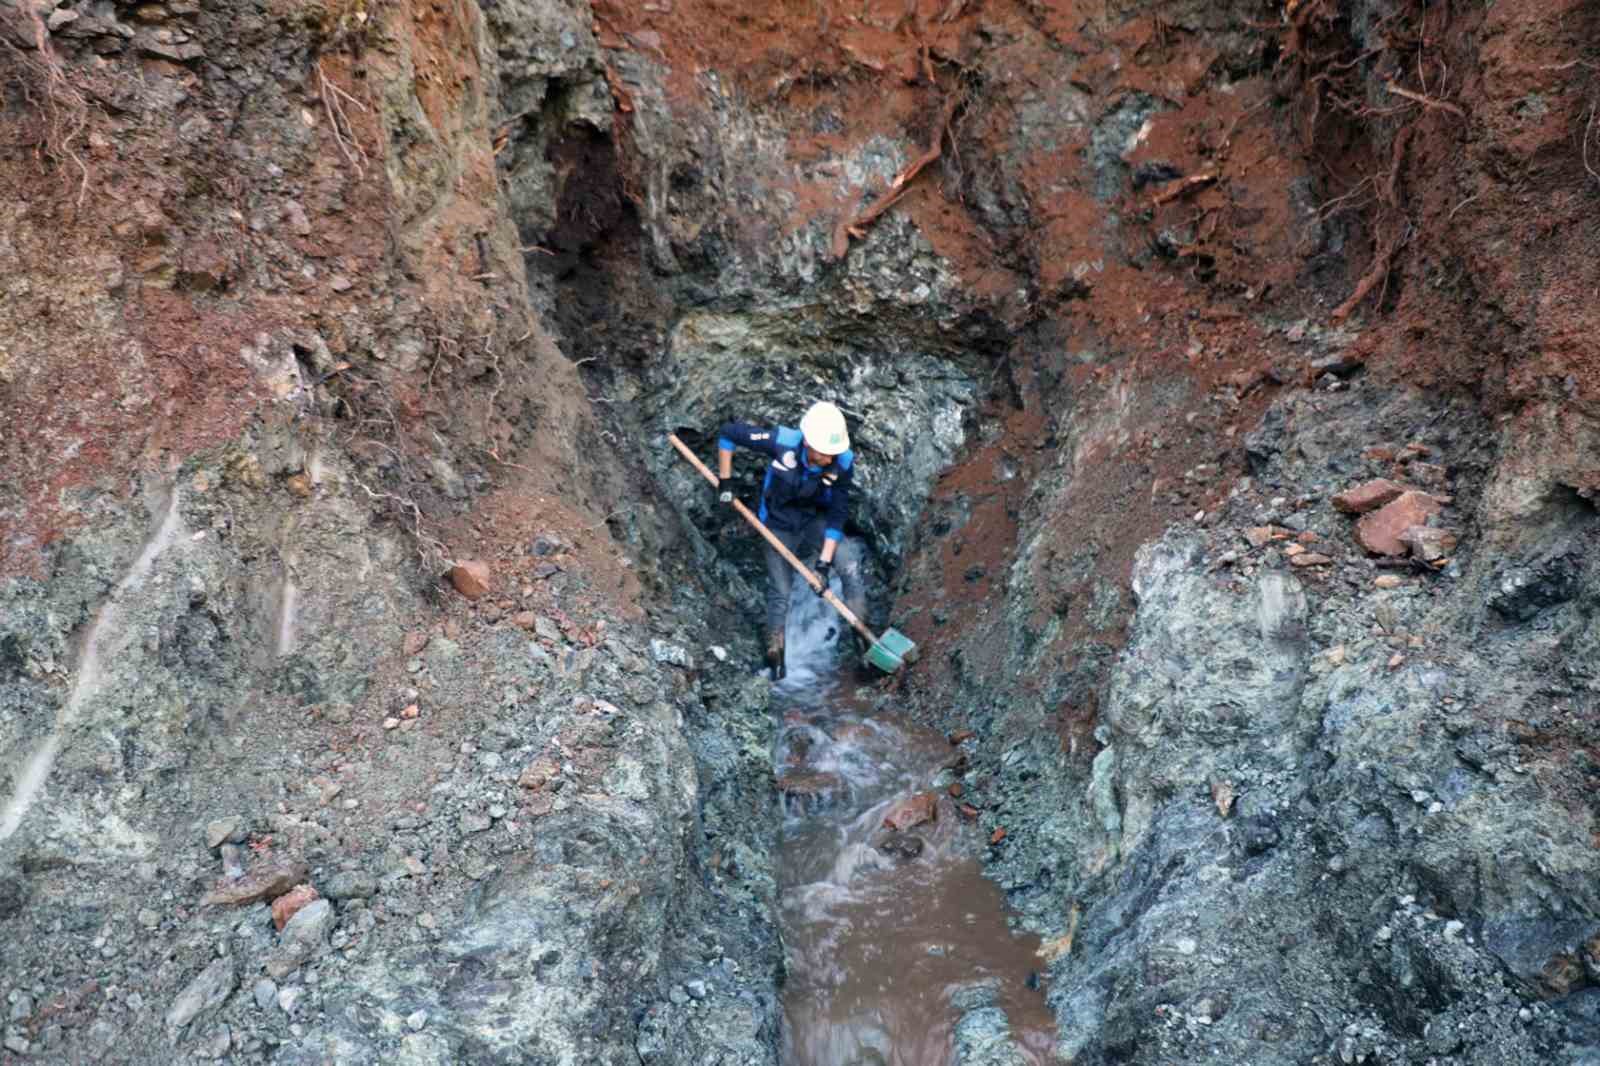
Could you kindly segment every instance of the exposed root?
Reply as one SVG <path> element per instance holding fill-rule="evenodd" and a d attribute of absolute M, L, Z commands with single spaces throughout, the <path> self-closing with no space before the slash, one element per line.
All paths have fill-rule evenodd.
<path fill-rule="evenodd" d="M 1403 242 L 1392 234 L 1382 242 L 1374 254 L 1373 260 L 1349 297 L 1334 310 L 1329 318 L 1335 323 L 1343 321 L 1380 284 L 1386 285 L 1395 254 Z"/>
<path fill-rule="evenodd" d="M 319 60 L 317 66 L 319 93 L 336 144 L 345 160 L 355 172 L 357 180 L 364 178 L 365 166 L 369 158 L 355 134 L 349 118 L 344 108 L 345 101 L 366 113 L 368 107 L 328 79 Z"/>
<path fill-rule="evenodd" d="M 1590 161 L 1590 144 L 1593 137 L 1597 110 L 1600 111 L 1600 99 L 1591 104 L 1589 118 L 1583 134 L 1582 149 L 1582 162 L 1587 173 L 1600 183 L 1600 173 Z"/>
<path fill-rule="evenodd" d="M 351 481 L 373 501 L 383 503 L 390 509 L 400 512 L 411 520 L 411 532 L 417 544 L 425 569 L 432 573 L 443 573 L 453 565 L 455 561 L 444 543 L 425 531 L 423 512 L 414 499 L 393 493 L 374 490 L 359 479 L 352 477 Z"/>
<path fill-rule="evenodd" d="M 1231 146 L 1233 138 L 1244 120 L 1262 109 L 1272 102 L 1272 97 L 1269 95 L 1236 116 L 1225 133 L 1217 150 L 1218 154 L 1225 156 Z"/>
<path fill-rule="evenodd" d="M 1443 39 L 1450 6 L 1404 1 L 1360 34 L 1361 43 L 1377 43 L 1359 50 L 1341 7 L 1330 0 L 1301 0 L 1285 9 L 1292 27 L 1286 52 L 1300 64 L 1306 106 L 1303 136 L 1306 149 L 1316 155 L 1324 133 L 1332 133 L 1323 160 L 1329 177 L 1352 180 L 1353 146 L 1388 146 L 1388 165 L 1369 166 L 1350 189 L 1318 210 L 1319 218 L 1362 209 L 1373 237 L 1373 258 L 1349 295 L 1332 313 L 1333 321 L 1341 321 L 1376 293 L 1380 307 L 1387 295 L 1397 256 L 1415 234 L 1401 191 L 1401 166 L 1410 140 L 1438 112 L 1468 120 L 1467 110 L 1450 100 L 1452 71 L 1437 43 Z M 1374 104 L 1372 93 L 1379 91 L 1398 101 L 1390 107 Z M 1473 200 L 1474 196 L 1457 205 L 1451 216 Z"/>
<path fill-rule="evenodd" d="M 1405 126 L 1394 138 L 1389 169 L 1373 184 L 1382 215 L 1378 224 L 1382 234 L 1377 240 L 1372 261 L 1349 297 L 1332 312 L 1330 319 L 1336 323 L 1343 321 L 1376 289 L 1381 288 L 1378 303 L 1382 305 L 1396 254 L 1409 240 L 1413 228 L 1401 210 L 1398 183 L 1405 152 L 1415 126 Z"/>
<path fill-rule="evenodd" d="M 875 203 L 851 219 L 839 221 L 835 229 L 831 249 L 834 259 L 842 258 L 848 251 L 850 238 L 864 238 L 868 226 L 896 203 L 907 191 L 911 181 L 929 165 L 941 158 L 943 142 L 949 131 L 950 123 L 963 97 L 953 92 L 945 101 L 939 119 L 930 136 L 930 142 L 925 152 L 907 165 L 896 175 Z"/>
<path fill-rule="evenodd" d="M 1153 198 L 1151 206 L 1162 206 L 1184 197 L 1200 189 L 1214 184 L 1218 179 L 1217 172 L 1209 171 L 1184 178 L 1171 188 L 1160 193 Z"/>
<path fill-rule="evenodd" d="M 0 43 L 5 47 L 0 53 L 0 101 L 9 92 L 17 92 L 38 111 L 39 121 L 32 143 L 37 159 L 61 165 L 69 162 L 78 172 L 76 203 L 80 207 L 86 195 L 91 171 L 75 147 L 87 128 L 89 117 L 88 101 L 83 91 L 68 78 L 50 43 L 47 27 L 32 6 L 19 4 L 11 8 L 10 18 L 20 17 L 26 21 L 28 30 L 0 21 Z M 31 43 L 31 51 L 25 51 L 18 41 Z"/>
<path fill-rule="evenodd" d="M 1385 89 L 1390 93 L 1421 104 L 1428 108 L 1447 111 L 1465 119 L 1466 112 L 1458 106 L 1447 101 L 1433 99 L 1421 93 L 1406 89 L 1398 85 L 1391 80 L 1385 83 Z"/>

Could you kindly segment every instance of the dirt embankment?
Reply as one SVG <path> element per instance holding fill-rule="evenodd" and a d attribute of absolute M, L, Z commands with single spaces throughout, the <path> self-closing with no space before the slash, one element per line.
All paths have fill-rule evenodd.
<path fill-rule="evenodd" d="M 187 456 L 232 438 L 255 419 L 295 421 L 306 439 L 325 439 L 362 457 L 379 507 L 425 534 L 420 543 L 448 557 L 430 524 L 519 455 L 546 488 L 559 476 L 584 507 L 599 500 L 597 464 L 573 459 L 585 415 L 565 362 L 526 306 L 520 252 L 498 196 L 489 106 L 495 70 L 479 67 L 484 28 L 475 7 L 446 12 L 423 3 L 370 12 L 362 5 L 313 5 L 282 11 L 157 4 L 93 14 L 66 7 L 36 15 L 13 8 L 0 24 L 0 76 L 12 138 L 0 153 L 0 181 L 27 194 L 7 200 L 1 258 L 7 294 L 0 312 L 0 385 L 9 418 L 0 445 L 0 512 L 5 515 L 0 572 L 41 574 L 53 546 L 94 521 L 96 494 L 122 499 L 133 480 L 167 473 Z"/>
<path fill-rule="evenodd" d="M 995 309 L 1016 336 L 970 462 L 943 479 L 901 609 L 915 637 L 976 674 L 995 671 L 1018 634 L 984 623 L 967 633 L 936 598 L 968 598 L 1003 581 L 1021 522 L 1036 543 L 1026 554 L 1027 579 L 1049 589 L 1025 627 L 1075 662 L 1086 649 L 1097 662 L 1121 643 L 1133 550 L 1176 519 L 1210 511 L 1248 466 L 1243 440 L 1274 395 L 1315 384 L 1330 352 L 1386 382 L 1482 397 L 1486 418 L 1581 420 L 1593 416 L 1594 264 L 1600 147 L 1593 10 L 1571 0 L 1467 10 L 1416 3 L 1254 5 L 951 2 L 779 5 L 758 12 L 709 0 L 595 6 L 596 37 L 614 58 L 636 54 L 664 66 L 673 103 L 687 116 L 727 92 L 782 128 L 790 177 L 771 186 L 790 206 L 790 231 L 825 220 L 842 248 L 860 239 L 890 200 L 958 271 L 967 294 Z M 841 166 L 877 136 L 906 146 L 899 182 L 838 180 Z M 1063 743 L 1082 745 L 1101 673 L 1094 669 L 1059 698 Z M 731 209 L 723 221 L 735 242 L 756 248 L 782 235 Z M 610 71 L 624 131 L 639 91 L 619 58 Z M 1588 486 L 1595 472 L 1567 461 L 1567 481 Z M 1075 412 L 1070 433 L 1056 416 Z"/>
<path fill-rule="evenodd" d="M 1033 553 L 1033 578 L 1057 589 L 1029 625 L 1066 649 L 1084 641 L 1114 649 L 1128 607 L 1088 610 L 1126 584 L 1133 549 L 1175 519 L 1207 508 L 1245 466 L 1240 442 L 1274 392 L 1306 380 L 1271 343 L 1274 327 L 1323 314 L 1347 295 L 1361 269 L 1342 254 L 1345 226 L 1319 209 L 1320 176 L 1292 121 L 1295 97 L 1275 81 L 1292 28 L 1245 5 L 1118 6 L 1008 3 L 830 4 L 740 12 L 709 3 L 596 6 L 599 41 L 664 63 L 675 107 L 687 116 L 709 106 L 711 82 L 783 128 L 788 177 L 772 186 L 790 207 L 786 231 L 827 226 L 837 253 L 864 238 L 891 202 L 957 271 L 966 298 L 1003 321 L 1012 339 L 1000 362 L 972 457 L 941 481 L 897 610 L 936 663 L 979 675 L 997 669 L 1015 635 L 944 605 L 1002 590 L 1023 521 L 1042 527 L 1051 548 Z M 851 159 L 885 136 L 905 145 L 904 164 L 891 180 L 841 181 Z M 761 216 L 721 218 L 735 244 L 756 249 L 781 237 Z M 1062 706 L 1064 734 L 1091 725 L 1094 679 L 1088 677 Z M 1069 474 L 1062 497 L 1040 491 L 1037 477 L 1053 465 Z M 1098 414 L 1069 433 L 1060 415 L 1085 408 Z M 625 118 L 633 97 L 620 75 L 615 83 Z"/>

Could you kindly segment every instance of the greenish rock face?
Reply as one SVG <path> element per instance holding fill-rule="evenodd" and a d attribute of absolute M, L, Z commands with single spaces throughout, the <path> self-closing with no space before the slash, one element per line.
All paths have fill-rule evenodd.
<path fill-rule="evenodd" d="M 1286 1064 L 1390 1055 L 1397 1061 L 1583 1062 L 1596 1042 L 1584 1016 L 1569 1009 L 1572 945 L 1598 914 L 1585 825 L 1574 826 L 1559 795 L 1535 785 L 1532 751 L 1506 740 L 1503 723 L 1533 715 L 1551 729 L 1564 711 L 1592 704 L 1591 648 L 1600 566 L 1573 546 L 1600 526 L 1593 507 L 1560 490 L 1564 459 L 1544 467 L 1469 411 L 1437 398 L 1363 382 L 1345 392 L 1286 394 L 1245 440 L 1254 468 L 1201 528 L 1187 522 L 1140 548 L 1129 581 L 1133 610 L 1124 645 L 1112 655 L 1086 641 L 1063 648 L 1049 623 L 1012 644 L 999 666 L 932 695 L 928 713 L 953 706 L 982 739 L 967 779 L 984 823 L 1008 829 L 987 864 L 1026 926 L 1071 949 L 1049 964 L 1048 1000 L 1057 1017 L 1062 1057 L 1147 1063 L 1206 1059 Z M 1505 448 L 1507 465 L 1457 474 L 1454 527 L 1479 533 L 1440 574 L 1391 583 L 1351 545 L 1351 523 L 1327 499 L 1378 470 L 1361 453 L 1396 426 L 1429 426 L 1433 462 Z M 1069 484 L 1065 470 L 1045 470 L 1001 615 L 1019 634 L 1067 589 L 1091 618 L 1100 610 L 1089 544 L 1069 554 L 1049 539 L 1050 495 Z M 1088 679 L 1099 704 L 1092 749 L 1068 752 L 1055 735 L 1039 736 L 1060 695 Z M 1242 531 L 1270 524 L 1305 533 L 1339 559 L 1330 573 L 1292 566 L 1281 549 L 1250 548 Z M 1068 412 L 1063 436 L 1098 417 Z M 1023 564 L 1060 558 L 1058 571 Z"/>
<path fill-rule="evenodd" d="M 939 471 L 949 465 L 965 441 L 977 394 L 976 381 L 945 353 L 883 350 L 872 345 L 893 341 L 891 332 L 875 336 L 812 305 L 785 311 L 766 309 L 744 313 L 694 313 L 679 321 L 647 402 L 648 417 L 666 430 L 698 429 L 709 442 L 720 423 L 733 417 L 796 426 L 804 410 L 819 398 L 837 402 L 846 413 L 857 458 L 853 517 L 890 566 L 905 552 L 906 536 Z M 689 501 L 705 494 L 689 494 L 693 470 L 662 470 L 670 486 Z M 760 477 L 746 472 L 740 483 L 751 482 L 742 494 L 754 498 Z"/>

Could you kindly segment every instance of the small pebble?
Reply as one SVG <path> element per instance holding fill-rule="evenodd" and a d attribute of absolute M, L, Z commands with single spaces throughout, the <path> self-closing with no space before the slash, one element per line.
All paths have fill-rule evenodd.
<path fill-rule="evenodd" d="M 256 982 L 253 991 L 255 1002 L 260 1009 L 267 1009 L 276 1000 L 278 990 L 274 981 L 269 978 L 262 978 Z"/>

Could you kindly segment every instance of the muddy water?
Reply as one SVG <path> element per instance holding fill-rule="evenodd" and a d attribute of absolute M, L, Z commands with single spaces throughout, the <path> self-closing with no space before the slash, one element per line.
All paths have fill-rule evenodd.
<path fill-rule="evenodd" d="M 1029 987 L 1029 976 L 1041 967 L 1035 938 L 1014 935 L 1005 922 L 1002 897 L 994 884 L 981 876 L 978 857 L 984 843 L 976 826 L 963 821 L 939 774 L 955 753 L 944 737 L 892 718 L 870 713 L 852 697 L 853 686 L 836 677 L 829 637 L 833 624 L 816 600 L 797 591 L 788 633 L 789 677 L 775 689 L 775 702 L 785 718 L 776 755 L 780 784 L 787 783 L 781 860 L 782 926 L 788 971 L 785 993 L 784 1066 L 944 1066 L 956 1063 L 954 1027 L 983 985 L 994 990 L 975 997 L 1005 1010 L 1021 1063 L 1049 1063 L 1055 1028 L 1040 991 Z M 937 791 L 937 818 L 895 835 L 884 827 L 884 818 L 910 797 Z M 884 844 L 899 844 L 900 854 L 885 853 Z"/>

